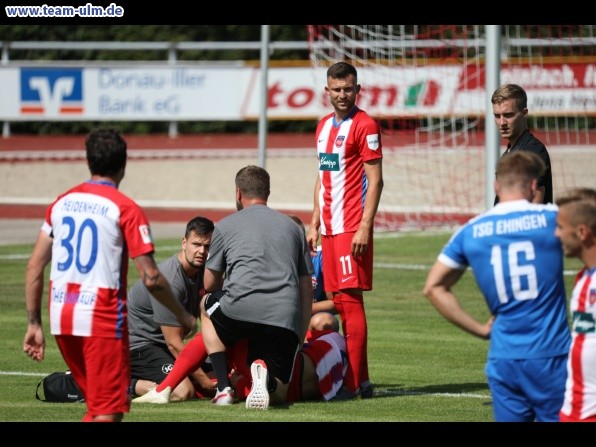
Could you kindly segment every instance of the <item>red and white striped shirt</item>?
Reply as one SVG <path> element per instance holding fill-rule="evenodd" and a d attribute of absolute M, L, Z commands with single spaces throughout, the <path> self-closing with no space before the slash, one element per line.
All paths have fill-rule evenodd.
<path fill-rule="evenodd" d="M 329 400 L 334 397 L 342 386 L 344 377 L 347 370 L 347 359 L 345 338 L 337 332 L 330 331 L 324 335 L 312 334 L 312 338 L 307 337 L 307 341 L 302 348 L 302 352 L 310 357 L 314 364 L 318 379 L 318 384 L 319 390 L 324 400 Z"/>
<path fill-rule="evenodd" d="M 567 367 L 568 374 L 564 402 L 560 415 L 578 421 L 590 417 L 596 416 L 596 269 L 588 269 L 584 268 L 577 274 L 570 304 L 570 310 L 573 319 L 572 326 L 572 338 Z"/>
<path fill-rule="evenodd" d="M 335 119 L 335 113 L 329 114 L 318 123 L 316 134 L 317 154 L 319 162 L 319 172 L 321 183 L 319 194 L 319 205 L 321 213 L 320 231 L 322 235 L 333 235 L 356 231 L 360 225 L 368 183 L 364 171 L 364 162 L 376 159 L 382 158 L 382 146 L 379 124 L 363 111 L 355 107 L 348 117 L 339 123 Z"/>
<path fill-rule="evenodd" d="M 52 260 L 49 287 L 49 313 L 51 334 L 119 338 L 127 329 L 127 310 L 126 303 L 127 289 L 128 257 L 134 258 L 154 251 L 149 222 L 142 209 L 132 200 L 117 190 L 113 183 L 89 181 L 76 186 L 60 196 L 48 208 L 41 230 L 53 237 Z"/>

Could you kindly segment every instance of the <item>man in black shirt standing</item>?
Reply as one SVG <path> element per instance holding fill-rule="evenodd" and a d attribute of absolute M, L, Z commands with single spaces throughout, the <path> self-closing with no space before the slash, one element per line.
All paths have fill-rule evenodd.
<path fill-rule="evenodd" d="M 515 84 L 507 84 L 500 87 L 493 93 L 491 100 L 495 122 L 501 136 L 508 140 L 507 148 L 503 156 L 517 150 L 525 150 L 534 152 L 540 156 L 546 165 L 546 170 L 543 176 L 538 179 L 538 187 L 533 200 L 534 203 L 553 203 L 553 189 L 550 156 L 544 144 L 529 131 L 527 123 L 528 110 L 527 105 L 527 94 L 523 88 Z M 495 199 L 495 204 L 499 202 L 498 195 Z"/>

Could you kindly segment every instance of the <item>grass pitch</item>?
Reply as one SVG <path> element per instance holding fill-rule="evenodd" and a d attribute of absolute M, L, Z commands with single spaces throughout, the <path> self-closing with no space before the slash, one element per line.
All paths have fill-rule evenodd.
<path fill-rule="evenodd" d="M 131 410 L 124 418 L 125 422 L 422 422 L 490 422 L 492 418 L 491 400 L 484 373 L 484 366 L 488 344 L 465 333 L 440 317 L 421 292 L 428 270 L 450 233 L 425 233 L 377 234 L 375 242 L 375 267 L 374 290 L 365 294 L 365 303 L 369 327 L 369 362 L 371 379 L 375 385 L 375 396 L 371 399 L 345 402 L 299 402 L 283 407 L 272 407 L 266 411 L 249 411 L 241 404 L 225 407 L 213 406 L 208 399 L 162 405 L 132 404 Z M 0 246 L 0 387 L 0 422 L 79 422 L 85 411 L 84 404 L 39 402 L 35 397 L 36 385 L 45 374 L 66 369 L 49 329 L 45 297 L 42 316 L 46 337 L 46 359 L 41 364 L 33 361 L 22 352 L 22 342 L 26 327 L 26 316 L 24 300 L 24 279 L 26 263 L 33 245 Z M 469 271 L 454 289 L 465 308 L 482 321 L 488 317 L 488 311 Z M 161 261 L 179 249 L 179 240 L 157 240 L 156 260 Z M 578 260 L 567 260 L 566 271 L 567 293 L 571 292 L 573 275 L 580 267 Z M 131 267 L 130 283 L 136 279 L 136 271 Z"/>

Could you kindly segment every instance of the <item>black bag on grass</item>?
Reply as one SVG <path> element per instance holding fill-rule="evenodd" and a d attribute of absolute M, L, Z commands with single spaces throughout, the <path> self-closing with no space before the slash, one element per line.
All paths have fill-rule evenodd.
<path fill-rule="evenodd" d="M 69 370 L 65 372 L 54 372 L 43 378 L 38 384 L 36 390 L 36 399 L 41 401 L 52 402 L 84 402 L 83 396 Z M 40 395 L 40 387 L 43 391 L 43 399 Z"/>

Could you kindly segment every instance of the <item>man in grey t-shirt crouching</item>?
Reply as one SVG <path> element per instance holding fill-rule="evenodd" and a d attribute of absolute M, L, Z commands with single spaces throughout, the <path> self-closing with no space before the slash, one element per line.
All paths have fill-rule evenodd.
<path fill-rule="evenodd" d="M 302 230 L 290 217 L 266 206 L 270 191 L 270 177 L 265 169 L 250 165 L 239 170 L 235 179 L 237 212 L 227 216 L 218 222 L 214 230 L 204 276 L 204 283 L 207 293 L 201 303 L 202 334 L 217 380 L 217 392 L 213 401 L 216 405 L 230 405 L 236 400 L 228 376 L 227 349 L 240 339 L 248 339 L 248 364 L 239 368 L 251 366 L 252 388 L 246 400 L 246 408 L 266 409 L 271 404 L 285 403 L 288 385 L 292 374 L 294 359 L 303 341 L 310 321 L 312 302 L 312 281 L 313 267 L 309 248 Z"/>

